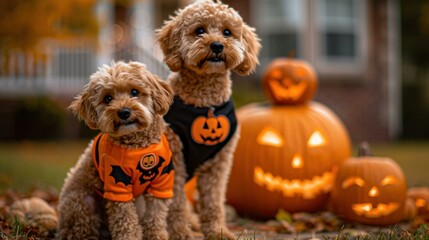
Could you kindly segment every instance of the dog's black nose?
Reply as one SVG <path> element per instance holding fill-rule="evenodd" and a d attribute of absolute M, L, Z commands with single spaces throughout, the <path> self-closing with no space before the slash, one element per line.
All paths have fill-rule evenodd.
<path fill-rule="evenodd" d="M 222 52 L 224 47 L 220 42 L 212 42 L 210 45 L 211 49 L 214 53 L 218 54 Z"/>
<path fill-rule="evenodd" d="M 129 118 L 131 114 L 131 110 L 128 108 L 122 108 L 120 109 L 119 109 L 117 113 L 120 119 L 121 118 L 123 120 L 125 120 Z"/>

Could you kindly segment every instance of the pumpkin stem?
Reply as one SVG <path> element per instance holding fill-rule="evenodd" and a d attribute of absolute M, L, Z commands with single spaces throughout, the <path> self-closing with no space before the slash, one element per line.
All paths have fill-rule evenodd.
<path fill-rule="evenodd" d="M 296 56 L 296 51 L 294 50 L 292 50 L 288 52 L 287 58 L 295 58 Z"/>
<path fill-rule="evenodd" d="M 373 156 L 372 151 L 371 153 L 370 147 L 368 142 L 362 142 L 359 147 L 358 150 L 358 157 Z"/>
<path fill-rule="evenodd" d="M 207 117 L 208 116 L 210 118 L 214 118 L 215 117 L 214 112 L 214 108 L 212 107 L 210 107 L 208 111 Z"/>

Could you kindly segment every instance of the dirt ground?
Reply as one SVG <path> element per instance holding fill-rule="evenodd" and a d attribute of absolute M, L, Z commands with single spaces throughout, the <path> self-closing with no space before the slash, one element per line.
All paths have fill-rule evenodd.
<path fill-rule="evenodd" d="M 300 213 L 290 214 L 280 210 L 275 219 L 268 221 L 258 221 L 238 216 L 232 207 L 227 206 L 226 210 L 228 222 L 228 226 L 236 235 L 239 240 L 259 240 L 312 239 L 330 239 L 338 237 L 342 238 L 345 236 L 356 237 L 376 233 L 394 231 L 400 233 L 413 233 L 421 225 L 426 223 L 423 219 L 416 217 L 396 225 L 382 228 L 349 223 L 343 221 L 331 212 L 307 213 Z M 13 203 L 20 200 L 35 197 L 42 199 L 47 203 L 48 208 L 56 209 L 58 201 L 58 193 L 55 191 L 35 189 L 24 194 L 10 190 L 6 191 L 0 195 L 0 239 L 53 239 L 55 234 L 55 225 L 51 225 L 41 229 L 37 224 L 32 223 L 31 213 L 25 213 L 21 216 L 30 220 L 26 222 L 12 221 L 10 217 L 10 210 Z M 203 240 L 204 238 L 201 233 L 195 232 L 194 235 L 196 240 Z"/>

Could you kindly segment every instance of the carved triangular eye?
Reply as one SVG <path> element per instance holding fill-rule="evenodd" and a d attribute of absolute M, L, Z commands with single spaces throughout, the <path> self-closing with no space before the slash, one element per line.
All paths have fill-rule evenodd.
<path fill-rule="evenodd" d="M 326 142 L 325 138 L 321 132 L 319 131 L 314 131 L 310 138 L 309 137 L 308 144 L 307 142 L 308 147 L 313 147 L 322 146 L 326 144 Z"/>
<path fill-rule="evenodd" d="M 266 145 L 276 147 L 282 147 L 284 143 L 283 139 L 279 133 L 274 129 L 273 128 L 265 127 L 260 133 L 257 138 L 257 142 L 262 145 Z"/>
<path fill-rule="evenodd" d="M 353 185 L 358 185 L 356 186 L 363 187 L 365 185 L 365 181 L 361 178 L 359 177 L 355 177 L 351 176 L 353 177 L 348 177 L 347 179 L 343 181 L 342 186 L 343 189 L 347 188 Z"/>
<path fill-rule="evenodd" d="M 222 127 L 219 121 L 218 122 L 217 127 L 218 129 L 222 128 Z"/>
<path fill-rule="evenodd" d="M 395 177 L 393 176 L 389 176 L 391 175 L 387 176 L 384 178 L 383 179 L 381 183 L 382 186 L 390 185 L 398 183 L 397 182 L 397 181 Z"/>
<path fill-rule="evenodd" d="M 203 129 L 209 129 L 209 127 L 206 121 L 203 126 Z"/>

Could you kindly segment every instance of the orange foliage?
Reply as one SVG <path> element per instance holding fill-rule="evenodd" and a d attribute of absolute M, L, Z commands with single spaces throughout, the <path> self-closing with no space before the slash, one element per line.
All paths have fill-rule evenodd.
<path fill-rule="evenodd" d="M 32 52 L 36 50 L 39 43 L 44 39 L 57 39 L 82 37 L 90 39 L 95 39 L 98 34 L 98 24 L 95 9 L 96 0 L 21 0 L 1 0 L 0 5 L 0 51 L 6 52 L 16 50 Z"/>

